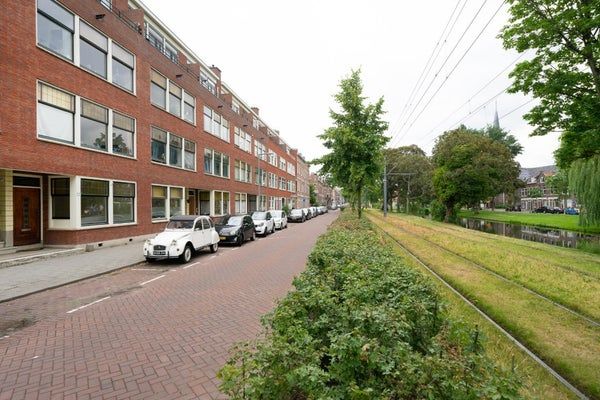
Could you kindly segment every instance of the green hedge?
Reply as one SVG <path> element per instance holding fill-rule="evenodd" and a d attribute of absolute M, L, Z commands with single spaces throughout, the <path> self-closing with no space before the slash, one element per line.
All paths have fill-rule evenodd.
<path fill-rule="evenodd" d="M 326 234 L 321 237 L 309 258 L 307 269 L 294 282 L 295 289 L 279 302 L 274 311 L 263 319 L 265 334 L 259 340 L 239 345 L 230 360 L 219 373 L 222 383 L 221 389 L 234 399 L 453 399 L 518 399 L 518 383 L 513 373 L 499 370 L 483 353 L 479 332 L 448 320 L 435 289 L 423 275 L 404 265 L 366 221 L 359 221 L 351 213 L 344 213 Z"/>

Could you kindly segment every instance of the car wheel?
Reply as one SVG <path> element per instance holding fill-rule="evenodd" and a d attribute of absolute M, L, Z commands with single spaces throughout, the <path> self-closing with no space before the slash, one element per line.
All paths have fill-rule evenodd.
<path fill-rule="evenodd" d="M 218 241 L 217 243 L 211 244 L 210 247 L 210 252 L 213 253 L 217 252 L 218 248 Z"/>
<path fill-rule="evenodd" d="M 237 246 L 241 246 L 245 240 L 246 239 L 242 236 L 244 235 L 240 233 L 237 238 L 236 242 Z"/>
<path fill-rule="evenodd" d="M 149 263 L 153 263 L 157 260 L 156 259 L 148 257 L 144 258 L 147 260 L 145 261 Z"/>
<path fill-rule="evenodd" d="M 256 233 L 254 230 L 252 233 L 251 241 L 255 241 L 256 239 Z"/>
<path fill-rule="evenodd" d="M 275 227 L 273 224 L 273 227 L 271 231 L 272 234 L 276 233 L 275 232 Z"/>
<path fill-rule="evenodd" d="M 179 256 L 180 261 L 183 263 L 187 263 L 191 260 L 192 256 L 192 248 L 188 243 L 184 249 L 183 253 Z"/>

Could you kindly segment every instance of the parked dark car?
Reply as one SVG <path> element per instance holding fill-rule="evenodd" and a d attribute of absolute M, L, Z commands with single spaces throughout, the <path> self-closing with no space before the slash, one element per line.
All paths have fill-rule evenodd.
<path fill-rule="evenodd" d="M 564 210 L 562 208 L 558 207 L 553 207 L 550 211 L 551 213 L 556 214 L 563 214 L 564 212 Z"/>
<path fill-rule="evenodd" d="M 551 213 L 552 211 L 546 206 L 542 206 L 533 210 L 534 213 Z"/>
<path fill-rule="evenodd" d="M 256 236 L 254 223 L 252 219 L 249 215 L 225 215 L 216 220 L 215 226 L 216 230 L 219 235 L 220 241 L 222 243 L 231 243 L 240 246 L 247 240 L 255 240 Z"/>

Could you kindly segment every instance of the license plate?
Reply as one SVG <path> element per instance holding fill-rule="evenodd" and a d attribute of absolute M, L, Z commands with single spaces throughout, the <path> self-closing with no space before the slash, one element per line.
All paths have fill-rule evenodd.
<path fill-rule="evenodd" d="M 220 236 L 220 240 L 226 240 L 226 237 L 224 236 Z"/>
<path fill-rule="evenodd" d="M 153 254 L 156 255 L 166 255 L 166 251 L 154 251 Z"/>

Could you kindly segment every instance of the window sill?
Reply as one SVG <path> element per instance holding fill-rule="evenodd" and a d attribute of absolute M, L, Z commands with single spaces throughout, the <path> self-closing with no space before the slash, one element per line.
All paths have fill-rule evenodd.
<path fill-rule="evenodd" d="M 48 230 L 51 231 L 77 231 L 90 230 L 110 228 L 114 228 L 126 226 L 138 226 L 137 222 L 129 222 L 131 223 L 109 224 L 95 225 L 75 227 L 69 228 L 70 227 L 60 228 L 55 228 L 49 227 Z"/>
<path fill-rule="evenodd" d="M 205 172 L 204 174 L 211 177 L 223 179 L 230 180 L 230 177 L 225 177 L 209 173 Z"/>
<path fill-rule="evenodd" d="M 161 163 L 156 161 L 151 160 L 150 162 L 155 165 L 167 167 L 178 170 L 195 173 L 198 170 L 194 169 L 193 170 L 171 165 L 165 163 Z"/>

